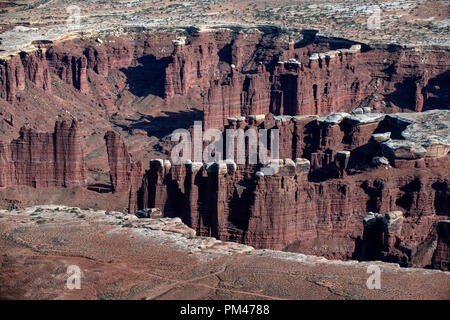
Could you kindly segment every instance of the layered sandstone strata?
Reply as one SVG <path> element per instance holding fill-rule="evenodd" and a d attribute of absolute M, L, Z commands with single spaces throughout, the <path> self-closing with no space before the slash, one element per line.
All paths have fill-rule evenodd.
<path fill-rule="evenodd" d="M 358 107 L 370 107 L 379 111 L 386 109 L 419 111 L 448 106 L 448 91 L 445 84 L 449 79 L 448 69 L 449 51 L 442 49 L 413 50 L 397 47 L 381 47 L 373 48 L 349 41 L 304 35 L 302 41 L 293 43 L 282 30 L 265 28 L 238 31 L 233 29 L 203 30 L 191 28 L 181 37 L 171 33 L 142 33 L 131 38 L 108 36 L 104 40 L 80 39 L 51 43 L 40 43 L 35 51 L 25 52 L 0 61 L 0 98 L 15 103 L 19 94 L 25 90 L 27 80 L 37 88 L 49 93 L 52 89 L 51 76 L 55 76 L 84 94 L 90 94 L 100 100 L 100 105 L 112 111 L 115 97 L 120 92 L 106 81 L 110 71 L 123 73 L 127 78 L 130 92 L 138 96 L 145 94 L 156 94 L 170 101 L 177 96 L 188 97 L 202 93 L 205 113 L 205 127 L 223 128 L 229 117 L 246 116 L 251 114 L 300 115 L 316 114 L 323 115 L 339 111 L 349 111 Z"/>
<path fill-rule="evenodd" d="M 141 161 L 135 162 L 132 160 L 122 137 L 117 133 L 113 131 L 109 131 L 105 134 L 106 148 L 107 146 L 108 161 L 110 169 L 110 179 L 113 192 L 130 192 L 129 205 L 129 211 L 136 211 L 137 192 L 141 186 L 143 171 Z"/>
<path fill-rule="evenodd" d="M 52 92 L 52 76 L 61 80 L 69 86 L 73 87 L 83 94 L 90 93 L 100 100 L 102 106 L 110 108 L 114 107 L 112 99 L 114 88 L 107 84 L 106 78 L 111 70 L 116 71 L 126 68 L 134 68 L 138 59 L 157 58 L 154 63 L 159 63 L 159 59 L 169 56 L 174 47 L 171 41 L 173 34 L 158 34 L 150 34 L 138 35 L 133 39 L 110 36 L 104 41 L 98 39 L 76 39 L 58 42 L 49 41 L 36 44 L 36 50 L 25 52 L 0 60 L 0 99 L 5 100 L 11 103 L 17 102 L 17 98 L 21 92 L 27 91 L 26 86 L 27 81 L 34 87 L 47 93 Z M 97 90 L 99 86 L 101 90 Z"/>
<path fill-rule="evenodd" d="M 438 238 L 437 242 L 437 246 L 432 259 L 432 267 L 436 269 L 442 269 L 440 270 L 450 271 L 450 223 L 447 219 L 446 221 L 439 221 L 436 226 L 437 234 Z"/>
<path fill-rule="evenodd" d="M 174 40 L 174 50 L 171 57 L 171 62 L 167 65 L 164 92 L 166 97 L 172 97 L 175 95 L 186 95 L 192 85 L 198 85 L 203 86 L 207 84 L 209 80 L 213 78 L 216 67 L 219 61 L 217 43 L 210 33 L 206 32 L 195 32 L 193 36 L 189 39 L 190 43 L 188 45 L 185 37 Z"/>
<path fill-rule="evenodd" d="M 25 85 L 26 79 L 33 83 L 37 88 L 41 89 L 45 92 L 51 92 L 51 83 L 49 67 L 45 56 L 46 52 L 46 49 L 43 49 L 27 53 L 23 51 L 20 55 L 16 55 L 7 60 L 0 60 L 0 98 L 1 98 L 9 102 L 16 102 L 16 94 L 21 91 L 25 90 Z"/>
<path fill-rule="evenodd" d="M 338 44 L 344 48 L 329 51 L 329 48 L 338 45 L 326 40 L 316 40 L 305 46 L 285 46 L 278 43 L 281 55 L 260 56 L 256 59 L 247 61 L 247 65 L 254 65 L 250 71 L 241 70 L 232 63 L 228 73 L 220 79 L 212 81 L 203 98 L 205 128 L 222 128 L 226 123 L 226 119 L 230 117 L 246 116 L 250 114 L 266 114 L 270 112 L 276 115 L 289 115 L 293 116 L 314 114 L 323 115 L 339 111 L 349 111 L 357 107 L 374 109 L 383 112 L 387 106 L 399 110 L 407 109 L 418 111 L 434 108 L 445 108 L 448 102 L 443 94 L 446 89 L 437 89 L 441 93 L 436 93 L 437 83 L 448 78 L 444 58 L 448 55 L 448 51 L 434 52 L 428 51 L 425 64 L 420 53 L 397 48 L 394 52 L 381 49 L 371 50 L 370 48 L 348 42 Z M 410 63 L 401 63 L 407 58 Z M 270 47 L 266 49 L 266 55 L 270 52 Z M 233 51 L 235 43 L 231 43 Z M 316 49 L 320 53 L 313 53 Z"/>
<path fill-rule="evenodd" d="M 86 187 L 87 183 L 86 170 L 83 147 L 84 143 L 80 130 L 78 122 L 74 120 L 71 124 L 66 121 L 56 121 L 54 133 L 39 133 L 30 129 L 22 128 L 20 132 L 20 137 L 9 144 L 0 142 L 0 187 L 17 186 L 28 186 L 36 188 L 59 187 Z"/>
<path fill-rule="evenodd" d="M 236 116 L 244 116 L 256 114 L 268 114 L 271 96 L 270 91 L 271 86 L 270 79 L 270 73 L 266 71 L 264 65 L 259 65 L 256 74 L 242 74 L 236 71 L 233 67 L 229 76 L 223 81 L 217 80 L 211 81 L 210 87 L 203 98 L 204 119 L 205 129 L 212 128 L 223 128 L 227 123 L 227 119 Z"/>
<path fill-rule="evenodd" d="M 147 102 L 158 96 L 168 111 L 182 101 L 204 103 L 204 128 L 227 128 L 279 130 L 281 143 L 278 158 L 279 172 L 270 176 L 262 166 L 230 159 L 226 163 L 204 164 L 195 162 L 177 167 L 163 159 L 152 161 L 148 172 L 142 178 L 140 165 L 132 160 L 123 141 L 118 135 L 109 133 L 106 138 L 112 186 L 115 192 L 129 192 L 129 207 L 131 212 L 141 209 L 158 208 L 167 216 L 180 216 L 191 226 L 203 234 L 252 244 L 258 247 L 279 248 L 340 257 L 362 257 L 359 247 L 364 241 L 363 218 L 370 212 L 384 213 L 401 210 L 404 218 L 400 234 L 389 236 L 386 258 L 409 264 L 417 247 L 424 241 L 433 223 L 448 216 L 448 176 L 443 168 L 448 168 L 448 111 L 385 115 L 384 111 L 410 110 L 423 111 L 433 108 L 448 108 L 448 50 L 412 50 L 398 47 L 372 48 L 349 41 L 312 36 L 294 44 L 282 33 L 269 28 L 249 32 L 195 30 L 187 32 L 185 39 L 172 34 L 141 34 L 132 39 L 111 36 L 104 39 L 79 39 L 42 45 L 36 50 L 0 61 L 0 89 L 2 125 L 14 127 L 17 118 L 22 116 L 16 107 L 31 105 L 30 94 L 55 92 L 58 109 L 65 112 L 67 106 L 55 90 L 69 91 L 76 97 L 93 103 L 92 115 L 104 110 L 125 112 L 133 99 Z M 0 143 L 0 185 L 58 186 L 85 185 L 85 176 L 82 161 L 81 142 L 71 145 L 80 135 L 76 129 L 65 138 L 65 124 L 52 136 L 23 130 L 20 139 L 10 144 Z"/>
<path fill-rule="evenodd" d="M 378 145 L 390 139 L 385 131 L 392 118 L 379 114 L 353 115 L 340 113 L 321 118 L 313 117 L 262 117 L 250 116 L 246 119 L 230 119 L 229 128 L 252 128 L 280 129 L 280 140 L 285 141 L 280 152 L 288 158 L 281 160 L 272 160 L 270 164 L 276 163 L 279 169 L 272 174 L 260 165 L 252 165 L 247 161 L 243 164 L 236 164 L 232 159 L 222 162 L 205 164 L 193 162 L 180 166 L 171 165 L 170 161 L 154 160 L 145 176 L 139 208 L 160 208 L 165 216 L 179 216 L 190 226 L 202 234 L 249 244 L 258 248 L 284 249 L 340 258 L 382 259 L 408 265 L 413 264 L 423 266 L 429 265 L 432 257 L 420 259 L 416 258 L 419 249 L 423 246 L 435 222 L 448 215 L 448 174 L 439 170 L 441 166 L 449 166 L 449 155 L 432 152 L 422 166 L 418 166 L 415 159 L 404 160 L 412 165 L 397 166 L 395 160 L 383 158 L 383 149 Z M 448 119 L 449 111 L 431 111 L 405 116 L 415 120 L 398 130 L 408 137 L 408 127 L 427 122 L 429 127 L 441 126 L 442 132 L 434 130 L 438 140 L 445 142 L 445 131 L 442 127 Z M 384 223 L 379 227 L 381 233 L 367 231 L 363 221 L 369 211 L 385 213 Z M 379 235 L 384 234 L 378 247 L 367 249 L 367 244 Z M 293 158 L 303 154 L 306 158 Z M 393 120 L 400 115 L 392 115 Z"/>

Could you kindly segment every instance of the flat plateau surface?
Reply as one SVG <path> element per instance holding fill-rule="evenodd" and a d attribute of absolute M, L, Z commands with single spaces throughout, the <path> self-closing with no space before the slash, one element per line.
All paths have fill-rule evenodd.
<path fill-rule="evenodd" d="M 337 299 L 450 299 L 450 274 L 445 272 L 421 269 L 404 269 L 392 264 L 377 262 L 381 269 L 381 290 L 369 290 L 366 285 L 368 263 L 334 261 L 312 256 L 265 250 L 258 250 L 239 244 L 221 242 L 211 238 L 199 237 L 177 219 L 141 219 L 116 212 L 97 211 L 59 206 L 41 206 L 13 211 L 0 210 L 0 299 Z M 72 265 L 78 266 L 82 273 L 80 290 L 67 290 L 67 268 Z"/>
<path fill-rule="evenodd" d="M 152 30 L 195 26 L 206 27 L 235 26 L 250 27 L 258 25 L 271 25 L 287 28 L 310 29 L 318 29 L 322 35 L 328 36 L 341 37 L 370 44 L 379 43 L 390 43 L 409 46 L 440 45 L 448 46 L 450 42 L 449 33 L 450 23 L 449 14 L 450 6 L 448 1 L 432 0 L 401 1 L 385 0 L 380 1 L 346 0 L 266 0 L 262 1 L 250 0 L 176 0 L 141 0 L 108 2 L 96 0 L 71 1 L 55 0 L 20 0 L 16 1 L 0 1 L 0 57 L 25 49 L 34 41 L 51 40 L 67 37 L 77 33 L 90 34 L 106 31 L 120 32 L 127 28 L 141 28 Z"/>

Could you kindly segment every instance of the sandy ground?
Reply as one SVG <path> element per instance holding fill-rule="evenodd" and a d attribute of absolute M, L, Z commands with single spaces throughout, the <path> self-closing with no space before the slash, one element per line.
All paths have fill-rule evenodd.
<path fill-rule="evenodd" d="M 14 211 L 0 211 L 0 299 L 214 299 L 390 299 L 450 299 L 450 274 L 440 271 L 420 269 L 404 269 L 392 264 L 376 263 L 381 268 L 381 290 L 368 290 L 366 283 L 370 275 L 367 271 L 368 263 L 334 261 L 312 256 L 264 250 L 255 250 L 251 247 L 218 241 L 214 239 L 197 237 L 177 219 L 139 219 L 114 212 L 83 210 L 59 206 L 43 206 Z M 67 285 L 67 267 L 77 265 L 81 271 L 81 290 L 68 290 Z"/>

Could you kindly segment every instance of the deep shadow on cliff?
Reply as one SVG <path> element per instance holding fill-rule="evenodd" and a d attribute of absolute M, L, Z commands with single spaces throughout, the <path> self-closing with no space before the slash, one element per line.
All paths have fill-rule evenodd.
<path fill-rule="evenodd" d="M 428 85 L 422 90 L 425 96 L 424 107 L 423 111 L 427 110 L 438 109 L 450 109 L 450 86 L 448 85 L 450 82 L 450 71 L 448 70 L 444 72 L 429 80 Z"/>
<path fill-rule="evenodd" d="M 166 69 L 171 61 L 171 57 L 167 57 L 158 59 L 153 55 L 147 55 L 149 56 L 144 56 L 136 60 L 137 66 L 131 66 L 127 68 L 122 68 L 121 71 L 125 74 L 127 83 L 129 86 L 129 91 L 138 97 L 144 97 L 148 95 L 154 95 L 164 98 L 164 82 L 166 75 Z"/>
<path fill-rule="evenodd" d="M 200 110 L 192 109 L 191 110 L 175 112 L 167 111 L 163 111 L 161 116 L 147 116 L 143 115 L 138 119 L 134 120 L 132 119 L 128 119 L 131 123 L 126 125 L 118 123 L 115 125 L 126 131 L 131 132 L 136 129 L 145 131 L 149 137 L 155 136 L 159 139 L 167 137 L 176 129 L 189 129 L 195 121 L 202 121 L 203 114 Z"/>

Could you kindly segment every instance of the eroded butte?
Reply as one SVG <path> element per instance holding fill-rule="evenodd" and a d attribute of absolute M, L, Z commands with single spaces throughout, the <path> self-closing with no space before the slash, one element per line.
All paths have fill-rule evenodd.
<path fill-rule="evenodd" d="M 278 23 L 244 23 L 252 14 L 259 19 L 274 8 L 253 8 L 240 15 L 240 22 L 226 20 L 234 15 L 224 14 L 224 20 L 200 26 L 187 19 L 183 25 L 159 12 L 166 26 L 155 28 L 154 13 L 146 1 L 133 1 L 122 14 L 135 22 L 124 25 L 121 16 L 113 13 L 109 24 L 99 23 L 105 14 L 95 1 L 88 4 L 93 13 L 83 17 L 84 29 L 68 31 L 62 27 L 64 15 L 57 4 L 52 16 L 46 13 L 50 2 L 19 1 L 14 5 L 3 5 L 1 13 L 11 21 L 0 29 L 0 196 L 2 245 L 7 251 L 2 268 L 2 294 L 8 297 L 38 297 L 35 288 L 23 288 L 26 281 L 62 281 L 58 275 L 65 263 L 74 261 L 86 267 L 89 287 L 79 295 L 84 298 L 177 298 L 194 291 L 201 298 L 313 298 L 320 297 L 343 298 L 450 298 L 438 283 L 448 283 L 449 259 L 449 222 L 450 81 L 448 39 L 442 31 L 448 21 L 437 12 L 430 27 L 415 42 L 405 38 L 404 26 L 422 17 L 428 1 L 409 2 L 404 6 L 382 3 L 383 8 L 405 16 L 404 20 L 393 19 L 399 29 L 384 29 L 378 33 L 355 33 L 337 38 L 349 29 L 343 25 L 333 33 L 322 23 L 318 30 L 299 25 L 291 27 Z M 239 143 L 225 136 L 226 130 L 264 130 L 279 135 L 279 153 L 270 163 L 280 169 L 274 174 L 267 174 L 267 165 L 233 156 L 205 164 L 193 158 L 180 164 L 173 162 L 171 133 L 179 128 L 195 134 L 195 122 L 202 122 L 201 134 L 212 128 L 222 131 L 217 140 L 226 142 L 224 155 Z M 365 262 L 377 260 L 398 265 L 384 265 L 392 287 L 375 293 L 364 290 Z M 17 270 L 27 270 L 29 258 L 42 267 L 26 277 Z M 33 12 L 41 23 L 21 24 L 25 12 Z M 67 292 L 49 289 L 48 298 L 67 298 Z M 186 12 L 175 6 L 183 18 L 198 6 L 185 4 Z M 272 263 L 280 266 L 278 273 L 269 275 L 265 268 Z M 156 238 L 174 242 L 175 246 L 160 246 Z M 121 283 L 111 289 L 109 276 L 119 278 Z M 155 273 L 142 272 L 144 263 L 155 267 Z M 248 150 L 260 141 L 244 142 L 241 149 Z M 54 270 L 55 279 L 49 280 L 45 268 Z M 142 273 L 154 280 L 140 283 Z M 95 273 L 97 268 L 109 275 L 104 278 Z M 436 1 L 436 8 L 445 8 L 449 5 Z M 226 5 L 235 9 L 238 4 L 230 0 Z M 133 280 L 124 273 L 133 269 Z M 250 280 L 237 280 L 240 273 Z M 113 11 L 125 9 L 122 2 Z M 297 274 L 299 264 L 306 274 Z M 274 289 L 273 282 L 285 284 Z M 194 268 L 206 259 L 203 268 Z M 157 265 L 164 258 L 168 265 Z M 219 260 L 208 261 L 210 254 Z M 219 4 L 211 3 L 210 11 Z"/>

